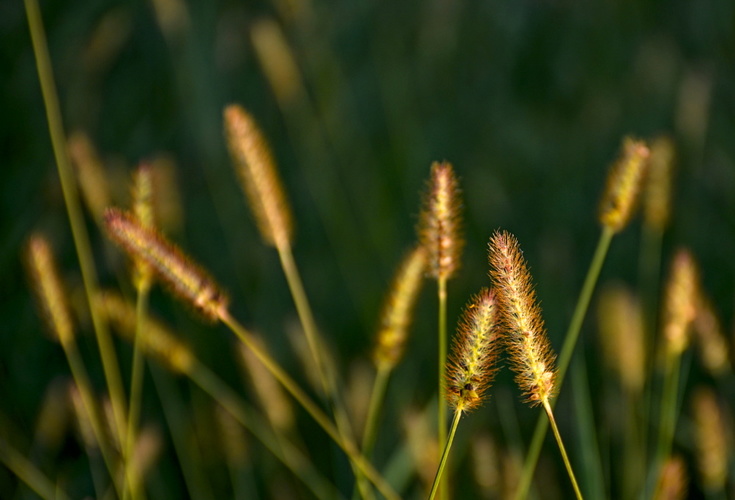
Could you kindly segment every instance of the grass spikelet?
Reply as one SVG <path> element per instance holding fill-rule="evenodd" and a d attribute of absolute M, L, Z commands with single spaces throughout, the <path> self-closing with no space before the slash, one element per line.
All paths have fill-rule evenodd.
<path fill-rule="evenodd" d="M 60 279 L 51 247 L 48 241 L 43 235 L 36 233 L 29 238 L 26 249 L 26 260 L 28 272 L 36 293 L 38 303 L 41 309 L 48 328 L 53 338 L 62 344 L 67 344 L 72 342 L 74 338 L 74 328 L 66 299 L 67 295 Z"/>
<path fill-rule="evenodd" d="M 143 227 L 135 217 L 128 213 L 115 208 L 105 210 L 104 220 L 109 236 L 134 259 L 139 258 L 145 261 L 159 278 L 170 287 L 173 294 L 192 305 L 208 319 L 215 321 L 220 318 L 221 313 L 227 309 L 228 303 L 227 296 L 207 274 L 192 262 L 174 245 L 153 229 Z"/>
<path fill-rule="evenodd" d="M 88 210 L 98 222 L 101 218 L 105 208 L 111 205 L 111 197 L 106 174 L 102 163 L 93 144 L 87 134 L 83 132 L 75 132 L 70 135 L 68 141 L 68 148 L 70 157 L 77 172 L 77 177 L 81 193 Z"/>
<path fill-rule="evenodd" d="M 493 379 L 497 354 L 496 305 L 494 291 L 484 287 L 472 300 L 465 310 L 459 324 L 447 370 L 447 388 L 446 395 L 449 405 L 459 412 L 467 412 L 479 406 L 483 399 L 483 395 Z"/>
<path fill-rule="evenodd" d="M 646 373 L 644 335 L 644 320 L 640 302 L 628 289 L 621 285 L 612 285 L 603 289 L 600 295 L 598 319 L 600 340 L 607 365 L 616 372 L 624 388 L 633 394 L 640 394 L 644 385 Z"/>
<path fill-rule="evenodd" d="M 380 369 L 390 370 L 399 362 L 403 355 L 408 334 L 408 328 L 412 319 L 412 313 L 423 282 L 423 278 L 426 267 L 426 249 L 422 246 L 416 246 L 404 259 L 395 277 L 388 297 L 384 305 L 381 317 L 380 329 L 376 338 L 376 344 L 373 354 L 373 359 L 376 365 Z"/>
<path fill-rule="evenodd" d="M 695 440 L 697 455 L 697 465 L 705 490 L 711 493 L 722 492 L 726 484 L 728 464 L 728 441 L 726 437 L 728 433 L 725 424 L 726 420 L 721 409 L 714 392 L 708 388 L 700 388 L 694 393 L 693 407 L 695 430 Z"/>
<path fill-rule="evenodd" d="M 669 223 L 671 212 L 672 182 L 675 154 L 673 141 L 669 137 L 661 136 L 651 141 L 649 163 L 644 202 L 644 221 L 647 226 L 662 231 Z"/>
<path fill-rule="evenodd" d="M 512 367 L 517 374 L 516 381 L 532 406 L 548 403 L 553 398 L 555 376 L 554 359 L 544 326 L 540 308 L 537 303 L 530 275 L 517 240 L 513 235 L 505 231 L 498 232 L 491 237 L 489 249 L 490 274 L 495 284 L 501 324 L 508 332 L 507 344 L 512 362 Z"/>
<path fill-rule="evenodd" d="M 280 248 L 290 245 L 293 233 L 292 215 L 273 159 L 267 143 L 254 119 L 241 106 L 233 104 L 226 107 L 224 111 L 224 127 L 229 150 L 243 188 L 246 194 L 262 237 L 267 244 Z"/>
<path fill-rule="evenodd" d="M 604 226 L 609 228 L 615 232 L 619 232 L 627 225 L 635 208 L 646 171 L 650 152 L 645 143 L 631 138 L 624 138 L 621 154 L 610 170 L 605 190 L 600 203 L 599 216 L 600 223 Z"/>
<path fill-rule="evenodd" d="M 417 229 L 419 241 L 427 250 L 428 267 L 427 271 L 430 276 L 436 279 L 450 279 L 458 269 L 460 264 L 460 257 L 464 242 L 460 235 L 461 225 L 460 207 L 461 203 L 459 184 L 452 166 L 449 162 L 434 162 L 431 167 L 431 173 L 424 196 Z"/>
<path fill-rule="evenodd" d="M 263 19 L 254 21 L 250 33 L 250 37 L 257 57 L 268 81 L 281 107 L 285 107 L 292 102 L 294 98 L 303 93 L 303 86 L 299 69 L 293 53 L 283 32 L 277 22 L 271 19 Z"/>
<path fill-rule="evenodd" d="M 195 362 L 195 358 L 189 347 L 177 338 L 167 327 L 150 317 L 146 317 L 141 329 L 139 340 L 142 351 L 154 357 L 174 372 L 179 373 L 188 373 Z M 131 342 L 134 340 L 136 332 L 136 307 L 113 292 L 102 292 L 97 297 L 96 306 L 114 327 L 117 332 L 125 339 Z"/>
<path fill-rule="evenodd" d="M 688 486 L 689 479 L 686 470 L 686 465 L 680 455 L 668 458 L 664 464 L 660 475 L 656 492 L 653 496 L 654 500 L 682 500 L 687 498 Z"/>
<path fill-rule="evenodd" d="M 133 186 L 132 191 L 133 209 L 133 213 L 143 228 L 153 228 L 155 225 L 154 219 L 153 198 L 153 182 L 152 167 L 148 164 L 142 162 L 133 174 Z M 141 258 L 134 258 L 135 269 L 134 274 L 134 282 L 138 290 L 148 289 L 152 281 L 152 268 Z"/>
<path fill-rule="evenodd" d="M 731 369 L 731 364 L 729 356 L 729 349 L 723 328 L 711 300 L 704 292 L 700 291 L 696 314 L 693 324 L 693 329 L 698 347 L 701 360 L 704 367 L 715 376 L 720 376 Z"/>
<path fill-rule="evenodd" d="M 692 255 L 688 250 L 680 249 L 676 254 L 673 261 L 665 293 L 663 332 L 667 356 L 678 357 L 687 348 L 690 338 L 690 328 L 696 316 L 699 290 L 699 282 L 698 271 Z"/>

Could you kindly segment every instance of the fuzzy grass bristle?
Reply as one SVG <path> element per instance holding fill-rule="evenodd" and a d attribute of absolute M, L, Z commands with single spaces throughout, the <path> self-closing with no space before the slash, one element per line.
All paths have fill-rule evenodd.
<path fill-rule="evenodd" d="M 239 105 L 231 104 L 224 109 L 224 125 L 228 148 L 240 180 L 252 210 L 262 237 L 267 244 L 280 248 L 290 245 L 293 235 L 293 217 L 270 150 L 266 141 L 253 117 Z"/>
<path fill-rule="evenodd" d="M 605 190 L 600 203 L 599 218 L 602 225 L 609 228 L 615 232 L 621 231 L 628 223 L 636 206 L 643 181 L 646 173 L 650 151 L 645 142 L 626 137 L 623 142 L 621 154 L 610 170 Z"/>
<path fill-rule="evenodd" d="M 382 369 L 392 369 L 400 360 L 403 355 L 407 338 L 413 310 L 422 285 L 427 260 L 425 247 L 417 246 L 404 258 L 392 284 L 389 295 L 385 303 L 381 317 L 380 329 L 376 338 L 376 344 L 373 354 L 375 365 Z"/>
<path fill-rule="evenodd" d="M 725 333 L 718 315 L 710 298 L 704 292 L 700 291 L 696 314 L 693 324 L 693 329 L 698 347 L 701 360 L 704 367 L 714 376 L 720 376 L 732 369 L 731 365 L 728 346 Z"/>
<path fill-rule="evenodd" d="M 695 429 L 698 470 L 705 488 L 709 493 L 722 492 L 727 483 L 728 469 L 728 440 L 724 437 L 729 435 L 726 424 L 728 420 L 723 413 L 714 391 L 709 388 L 701 387 L 694 393 L 693 404 L 693 409 Z"/>
<path fill-rule="evenodd" d="M 669 279 L 666 287 L 663 308 L 663 332 L 667 354 L 673 356 L 681 355 L 688 346 L 690 339 L 690 328 L 697 314 L 699 291 L 699 274 L 693 257 L 688 250 L 680 249 L 676 254 L 672 263 Z"/>
<path fill-rule="evenodd" d="M 436 279 L 449 279 L 456 273 L 460 264 L 460 257 L 464 244 L 461 234 L 461 217 L 460 213 L 461 203 L 459 184 L 452 165 L 448 162 L 434 162 L 431 167 L 431 173 L 424 196 L 417 229 L 419 241 L 428 251 L 428 275 Z"/>
<path fill-rule="evenodd" d="M 67 294 L 63 287 L 57 268 L 50 244 L 44 236 L 37 233 L 29 238 L 26 249 L 26 261 L 28 273 L 35 290 L 39 305 L 43 312 L 44 318 L 53 338 L 62 344 L 66 344 L 72 342 L 74 338 L 74 328 L 67 301 Z"/>
<path fill-rule="evenodd" d="M 184 255 L 181 250 L 152 228 L 146 228 L 131 214 L 115 208 L 110 208 L 105 211 L 104 220 L 110 238 L 120 246 L 132 259 L 140 259 L 150 265 L 156 275 L 169 286 L 173 294 L 192 305 L 208 319 L 212 321 L 219 319 L 228 306 L 227 296 L 209 276 Z"/>
<path fill-rule="evenodd" d="M 540 308 L 537 303 L 530 275 L 517 240 L 513 235 L 505 231 L 496 231 L 491 238 L 489 245 L 490 276 L 493 280 L 499 305 L 499 319 L 508 334 L 506 340 L 513 369 L 516 373 L 516 381 L 531 405 L 547 404 L 554 395 L 556 374 L 553 355 L 544 325 Z"/>
<path fill-rule="evenodd" d="M 457 411 L 464 412 L 470 411 L 481 404 L 484 393 L 491 383 L 494 376 L 498 350 L 498 335 L 496 325 L 496 304 L 494 291 L 484 288 L 474 297 L 466 308 L 458 326 L 457 335 L 454 339 L 452 353 L 449 359 L 446 377 L 446 395 L 448 403 Z"/>

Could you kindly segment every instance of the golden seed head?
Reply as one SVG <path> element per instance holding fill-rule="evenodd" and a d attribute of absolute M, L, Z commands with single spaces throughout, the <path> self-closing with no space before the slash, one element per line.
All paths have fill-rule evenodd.
<path fill-rule="evenodd" d="M 681 456 L 669 457 L 665 462 L 662 467 L 655 495 L 653 500 L 683 500 L 687 498 L 688 486 L 688 476 L 686 470 L 686 466 Z"/>
<path fill-rule="evenodd" d="M 428 275 L 437 279 L 450 279 L 459 268 L 461 254 L 464 244 L 461 234 L 461 196 L 458 181 L 451 164 L 447 162 L 433 162 L 431 169 L 431 174 L 423 200 L 417 231 L 420 244 L 427 249 L 428 257 Z"/>
<path fill-rule="evenodd" d="M 153 194 L 154 190 L 152 169 L 149 164 L 141 163 L 134 173 L 133 178 L 132 198 L 133 202 L 133 213 L 143 228 L 151 228 L 155 227 L 153 204 Z M 138 289 L 145 289 L 149 288 L 152 281 L 152 268 L 141 258 L 134 259 L 135 268 L 133 281 Z"/>
<path fill-rule="evenodd" d="M 644 142 L 625 137 L 620 156 L 610 169 L 606 187 L 600 203 L 599 216 L 601 224 L 617 232 L 621 231 L 628 223 L 636 206 L 640 190 L 646 173 L 650 151 Z"/>
<path fill-rule="evenodd" d="M 693 404 L 698 467 L 705 489 L 712 492 L 722 491 L 725 486 L 727 476 L 728 456 L 728 445 L 727 440 L 728 430 L 725 425 L 726 420 L 714 392 L 708 388 L 700 388 L 695 392 Z"/>
<path fill-rule="evenodd" d="M 547 404 L 554 395 L 556 372 L 554 366 L 554 358 L 543 322 L 540 308 L 537 303 L 529 272 L 517 240 L 511 233 L 496 231 L 491 238 L 489 248 L 490 275 L 494 282 L 499 308 L 499 321 L 508 333 L 507 343 L 513 370 L 517 372 L 516 379 L 530 405 Z"/>
<path fill-rule="evenodd" d="M 674 144 L 670 138 L 663 136 L 657 138 L 651 143 L 650 152 L 648 179 L 646 185 L 644 212 L 644 221 L 647 226 L 662 231 L 668 225 L 671 212 L 672 182 L 674 162 Z"/>
<path fill-rule="evenodd" d="M 729 349 L 723 328 L 711 300 L 701 289 L 693 325 L 693 330 L 698 344 L 700 357 L 703 365 L 713 376 L 719 376 L 730 370 L 731 366 L 729 355 Z"/>
<path fill-rule="evenodd" d="M 383 307 L 380 328 L 376 338 L 376 345 L 373 354 L 374 363 L 380 368 L 390 370 L 399 362 L 403 354 L 414 307 L 421 288 L 426 267 L 426 249 L 422 246 L 417 246 L 404 259 L 395 277 L 388 297 Z"/>
<path fill-rule="evenodd" d="M 642 390 L 645 379 L 646 365 L 644 338 L 644 320 L 640 302 L 629 290 L 621 285 L 604 287 L 600 295 L 598 319 L 600 340 L 606 362 L 617 374 L 623 386 L 632 393 L 638 393 Z"/>
<path fill-rule="evenodd" d="M 143 227 L 135 217 L 128 213 L 115 208 L 105 210 L 104 221 L 110 238 L 115 242 L 133 259 L 140 259 L 147 263 L 161 280 L 166 283 L 175 295 L 192 305 L 208 319 L 212 321 L 217 321 L 228 306 L 227 296 L 207 274 L 192 262 L 174 245 L 153 229 Z"/>
<path fill-rule="evenodd" d="M 277 22 L 268 18 L 254 21 L 251 28 L 250 36 L 255 54 L 276 97 L 281 107 L 289 106 L 295 98 L 303 97 L 304 90 L 300 72 L 293 52 L 281 28 Z"/>
<path fill-rule="evenodd" d="M 105 169 L 88 135 L 82 132 L 74 132 L 69 136 L 68 143 L 69 154 L 73 164 L 76 168 L 79 187 L 84 201 L 90 214 L 98 221 L 101 217 L 105 208 L 111 205 L 111 198 Z"/>
<path fill-rule="evenodd" d="M 452 352 L 447 363 L 446 380 L 446 395 L 449 405 L 458 411 L 465 412 L 472 410 L 481 404 L 484 393 L 491 383 L 494 376 L 498 350 L 498 334 L 496 326 L 496 305 L 494 291 L 484 287 L 471 301 L 465 310 L 458 326 L 457 335 L 453 342 Z"/>
<path fill-rule="evenodd" d="M 37 297 L 37 301 L 52 337 L 57 341 L 65 345 L 74 341 L 74 328 L 67 302 L 67 294 L 60 279 L 51 247 L 46 238 L 40 234 L 32 234 L 28 241 L 26 249 L 26 257 L 27 269 Z"/>
<path fill-rule="evenodd" d="M 292 215 L 273 159 L 267 143 L 254 119 L 240 105 L 228 105 L 224 111 L 224 127 L 229 150 L 243 188 L 246 194 L 262 237 L 267 244 L 280 248 L 291 244 L 293 233 Z"/>
<path fill-rule="evenodd" d="M 143 352 L 155 358 L 174 372 L 184 374 L 190 371 L 196 360 L 194 355 L 188 346 L 178 339 L 167 327 L 152 318 L 147 317 L 140 331 L 139 344 Z M 136 307 L 113 292 L 103 292 L 98 295 L 95 302 L 95 306 L 115 328 L 115 331 L 128 341 L 133 342 L 136 334 L 137 320 Z"/>
<path fill-rule="evenodd" d="M 673 260 L 669 278 L 665 291 L 663 315 L 663 331 L 667 354 L 671 356 L 678 356 L 682 354 L 689 344 L 690 328 L 697 314 L 699 291 L 699 277 L 697 267 L 691 254 L 686 250 L 679 250 Z"/>

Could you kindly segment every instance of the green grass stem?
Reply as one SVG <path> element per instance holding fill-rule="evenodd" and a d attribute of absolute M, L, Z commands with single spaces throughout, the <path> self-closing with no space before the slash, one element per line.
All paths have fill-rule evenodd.
<path fill-rule="evenodd" d="M 584 500 L 580 490 L 570 462 L 564 445 L 555 420 L 551 406 L 546 400 L 543 405 L 549 420 L 563 460 L 573 487 L 575 492 L 576 498 L 579 500 Z"/>
<path fill-rule="evenodd" d="M 581 291 L 568 329 L 566 333 L 563 346 L 558 359 L 556 380 L 557 392 L 561 391 L 562 384 L 573 354 L 590 301 L 612 239 L 615 233 L 609 227 L 604 227 L 601 234 Z M 532 438 L 524 463 L 518 488 L 515 495 L 515 500 L 525 499 L 528 493 L 540 452 L 548 427 L 549 420 L 541 416 L 537 421 Z M 553 408 L 554 402 L 550 404 Z"/>
<path fill-rule="evenodd" d="M 88 304 L 101 357 L 114 415 L 114 424 L 120 443 L 125 443 L 125 398 L 119 367 L 111 337 L 106 323 L 93 306 L 93 298 L 97 296 L 98 284 L 90 243 L 81 209 L 79 197 L 70 162 L 49 54 L 47 41 L 37 0 L 24 0 L 41 89 L 46 109 L 46 116 L 68 216 L 81 271 Z"/>
<path fill-rule="evenodd" d="M 1 436 L 0 438 L 0 461 L 14 474 L 30 488 L 45 500 L 69 500 L 69 496 L 56 485 L 51 482 L 34 464 L 27 459 L 19 452 L 8 444 Z"/>
<path fill-rule="evenodd" d="M 454 438 L 458 424 L 463 411 L 457 410 L 453 419 L 450 432 L 443 450 L 437 472 L 429 496 L 429 500 L 433 500 L 438 490 L 441 489 L 440 485 L 446 483 L 446 480 L 442 484 L 441 479 L 447 463 L 449 454 Z"/>
<path fill-rule="evenodd" d="M 447 441 L 447 411 L 445 379 L 446 375 L 447 341 L 447 289 L 447 279 L 439 277 L 438 282 L 438 411 L 437 417 L 438 425 L 438 442 L 442 443 Z M 439 496 L 440 500 L 446 500 L 448 497 L 448 479 L 439 484 Z"/>

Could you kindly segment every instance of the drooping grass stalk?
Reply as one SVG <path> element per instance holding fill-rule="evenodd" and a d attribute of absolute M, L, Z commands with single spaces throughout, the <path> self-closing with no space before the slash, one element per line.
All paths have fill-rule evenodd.
<path fill-rule="evenodd" d="M 448 162 L 434 162 L 431 167 L 431 172 L 422 201 L 422 207 L 417 228 L 418 239 L 427 252 L 427 274 L 437 280 L 438 306 L 438 415 L 438 443 L 446 443 L 447 429 L 447 416 L 446 395 L 444 391 L 447 344 L 446 310 L 447 294 L 447 282 L 460 267 L 460 257 L 464 244 L 461 234 L 461 217 L 460 213 L 461 201 L 459 184 L 452 165 Z M 439 498 L 447 499 L 447 479 L 440 485 Z"/>
<path fill-rule="evenodd" d="M 4 438 L 0 437 L 0 461 L 17 477 L 42 498 L 45 500 L 69 500 L 70 497 L 57 485 L 53 484 L 51 480 L 29 460 L 18 451 L 6 442 Z"/>
<path fill-rule="evenodd" d="M 178 248 L 153 229 L 142 227 L 135 217 L 118 209 L 107 209 L 104 219 L 109 236 L 114 241 L 133 258 L 144 260 L 160 280 L 164 282 L 178 298 L 195 307 L 206 319 L 222 321 L 233 331 L 283 386 L 301 405 L 347 455 L 353 465 L 373 483 L 386 498 L 394 499 L 399 497 L 365 458 L 361 454 L 352 440 L 342 435 L 329 419 L 284 370 L 259 346 L 250 333 L 228 314 L 228 297 L 213 280 Z"/>
<path fill-rule="evenodd" d="M 96 312 L 92 304 L 98 288 L 97 276 L 88 235 L 85 226 L 76 185 L 70 163 L 58 99 L 56 92 L 51 63 L 40 11 L 37 0 L 24 0 L 31 36 L 34 54 L 46 111 L 47 120 L 65 203 L 82 275 L 87 301 L 90 311 L 108 389 L 113 408 L 114 426 L 120 443 L 125 443 L 125 397 L 116 355 L 106 323 Z"/>
<path fill-rule="evenodd" d="M 214 374 L 198 361 L 191 349 L 179 340 L 162 324 L 148 317 L 144 321 L 145 335 L 139 339 L 141 352 L 156 359 L 174 373 L 187 376 L 231 414 L 258 439 L 320 498 L 332 498 L 331 487 L 314 469 L 298 450 L 285 436 L 276 435 L 255 410 L 245 404 Z M 154 379 L 174 438 L 175 447 L 183 467 L 190 495 L 194 498 L 201 498 L 204 494 L 204 481 L 191 458 L 185 432 L 181 432 L 180 414 L 184 413 L 177 401 L 169 395 L 170 389 L 165 387 L 166 381 L 162 375 L 153 370 Z M 97 304 L 119 333 L 131 341 L 138 326 L 134 307 L 113 293 L 105 293 L 98 298 Z"/>
<path fill-rule="evenodd" d="M 640 189 L 646 173 L 649 150 L 643 142 L 625 138 L 619 159 L 610 169 L 606 187 L 602 197 L 599 212 L 599 219 L 602 226 L 602 231 L 569 325 L 558 360 L 557 390 L 561 389 L 565 375 L 571 360 L 589 304 L 613 236 L 624 229 L 630 220 L 637 205 Z M 548 429 L 548 420 L 542 417 L 538 418 L 524 463 L 520 481 L 515 497 L 518 500 L 526 498 L 529 490 L 544 438 Z M 551 401 L 552 410 L 555 404 Z"/>
<path fill-rule="evenodd" d="M 399 499 L 397 495 L 390 486 L 365 458 L 359 451 L 353 441 L 341 435 L 336 427 L 322 411 L 303 391 L 289 375 L 264 351 L 254 342 L 249 332 L 225 311 L 221 312 L 220 318 L 266 367 L 283 386 L 317 423 L 347 455 L 353 465 L 388 499 Z"/>
<path fill-rule="evenodd" d="M 538 305 L 530 274 L 517 239 L 509 232 L 497 232 L 490 239 L 489 250 L 490 275 L 496 287 L 499 305 L 500 321 L 507 334 L 507 348 L 511 361 L 511 367 L 516 373 L 516 382 L 524 392 L 527 402 L 533 406 L 541 404 L 546 411 L 548 419 L 552 425 L 572 483 L 577 497 L 582 498 L 556 426 L 551 407 L 551 401 L 558 390 L 556 383 L 557 372 L 554 366 L 554 355 L 545 329 L 540 307 Z"/>
<path fill-rule="evenodd" d="M 553 433 L 557 442 L 564 463 L 570 479 L 577 499 L 582 500 L 582 495 L 578 485 L 570 462 L 560 434 L 554 417 L 552 408 L 547 400 L 542 403 L 552 428 Z"/>
<path fill-rule="evenodd" d="M 244 191 L 249 202 L 261 235 L 265 243 L 276 248 L 310 350 L 316 365 L 324 397 L 334 416 L 340 436 L 344 439 L 352 440 L 352 430 L 339 394 L 333 367 L 326 358 L 320 335 L 292 252 L 293 234 L 293 216 L 274 161 L 266 140 L 255 121 L 243 108 L 237 105 L 228 105 L 224 111 L 224 127 L 228 146 Z M 361 475 L 360 468 L 352 466 L 363 495 L 371 496 Z"/>

